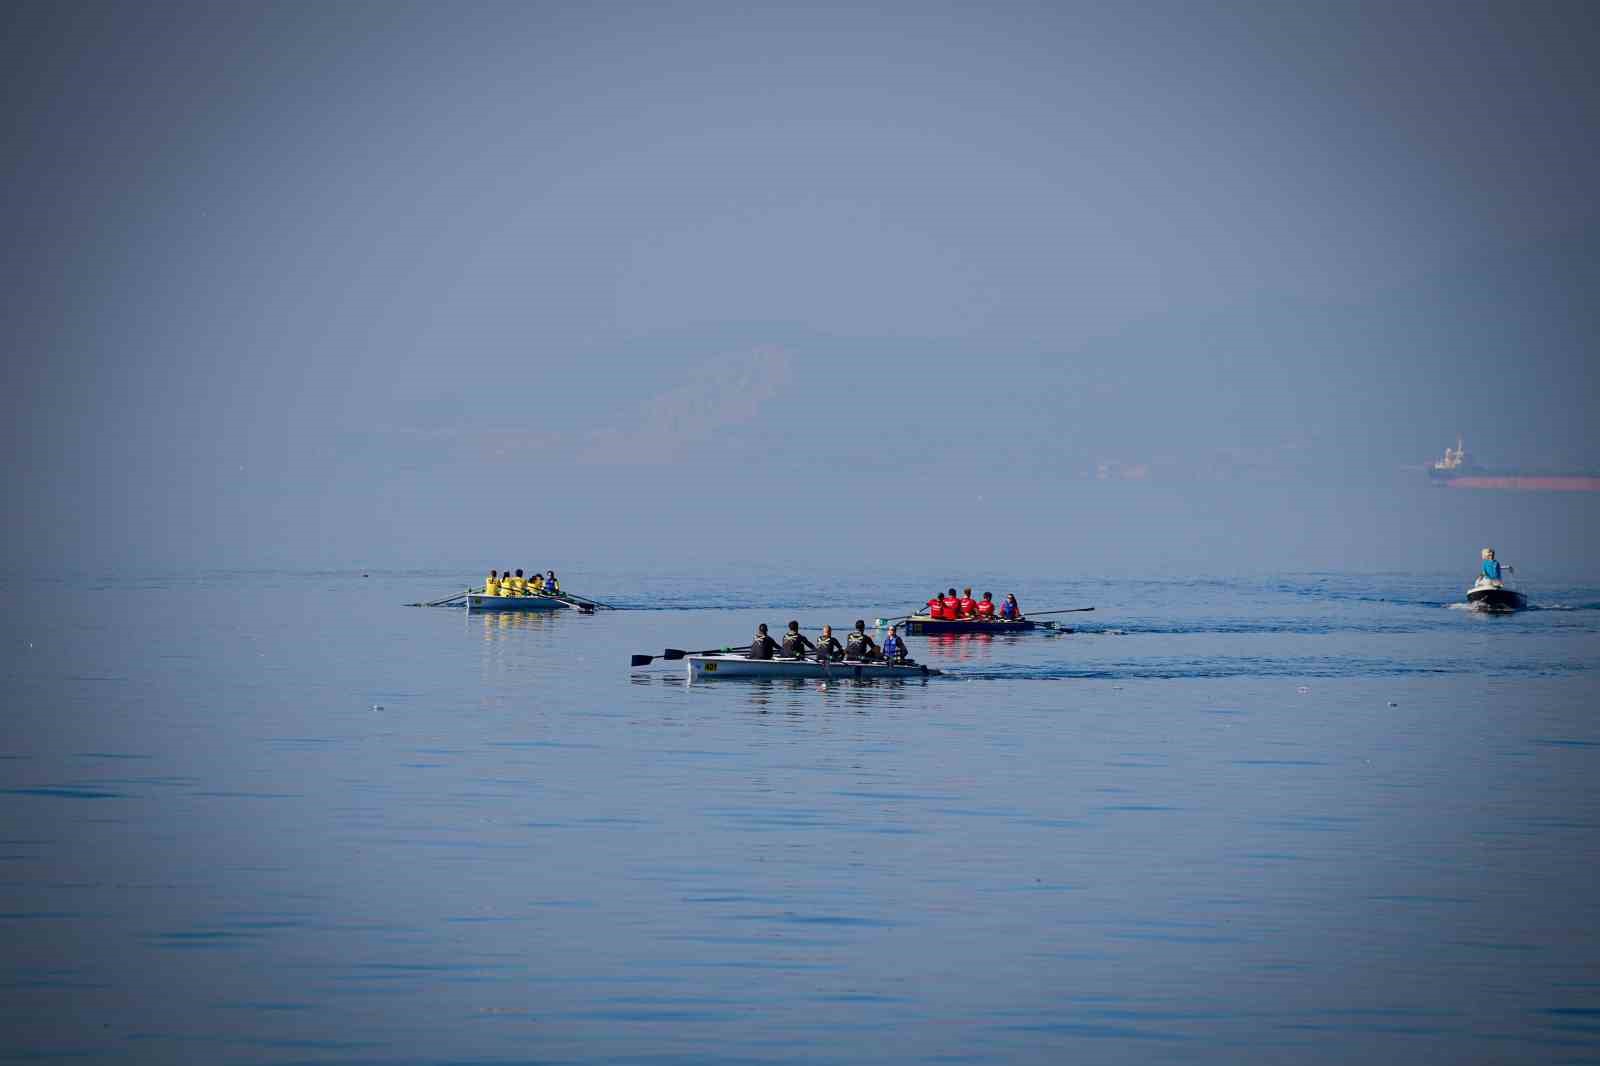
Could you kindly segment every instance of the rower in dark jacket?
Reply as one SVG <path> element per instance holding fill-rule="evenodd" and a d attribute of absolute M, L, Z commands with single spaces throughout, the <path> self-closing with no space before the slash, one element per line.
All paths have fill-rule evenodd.
<path fill-rule="evenodd" d="M 815 647 L 817 661 L 835 662 L 844 660 L 845 651 L 842 645 L 833 637 L 830 625 L 824 625 L 818 642 Z"/>
<path fill-rule="evenodd" d="M 787 657 L 796 658 L 803 658 L 807 652 L 815 651 L 815 645 L 799 631 L 799 625 L 797 621 L 791 620 L 788 624 L 788 630 L 782 642 L 782 654 Z"/>
<path fill-rule="evenodd" d="M 882 654 L 870 636 L 865 633 L 864 620 L 858 619 L 855 623 L 853 632 L 848 635 L 846 643 L 845 658 L 850 661 L 870 661 L 881 658 Z"/>
<path fill-rule="evenodd" d="M 747 659 L 770 660 L 779 649 L 778 644 L 768 634 L 768 627 L 764 622 L 757 626 L 757 633 L 747 654 Z"/>

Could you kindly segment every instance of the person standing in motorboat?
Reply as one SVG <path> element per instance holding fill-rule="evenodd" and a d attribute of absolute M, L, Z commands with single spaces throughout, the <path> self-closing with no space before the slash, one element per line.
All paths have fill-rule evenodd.
<path fill-rule="evenodd" d="M 1514 568 L 1508 565 L 1503 566 L 1497 561 L 1494 549 L 1487 547 L 1482 550 L 1481 556 L 1483 560 L 1481 570 L 1482 578 L 1492 582 L 1499 583 L 1503 581 L 1503 573 L 1514 573 Z"/>

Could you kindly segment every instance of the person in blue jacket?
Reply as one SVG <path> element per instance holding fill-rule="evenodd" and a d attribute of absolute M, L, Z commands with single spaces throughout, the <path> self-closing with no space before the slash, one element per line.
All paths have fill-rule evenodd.
<path fill-rule="evenodd" d="M 1507 566 L 1503 566 L 1496 560 L 1494 548 L 1483 548 L 1482 553 L 1482 576 L 1491 581 L 1499 582 L 1503 581 L 1502 572 L 1514 572 L 1514 568 Z"/>
<path fill-rule="evenodd" d="M 885 661 L 893 663 L 905 663 L 908 658 L 906 646 L 903 639 L 898 635 L 897 627 L 891 625 L 882 646 L 882 653 Z"/>

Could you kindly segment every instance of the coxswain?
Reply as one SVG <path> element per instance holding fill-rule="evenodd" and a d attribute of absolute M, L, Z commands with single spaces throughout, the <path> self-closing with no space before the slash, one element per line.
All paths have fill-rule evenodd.
<path fill-rule="evenodd" d="M 547 594 L 556 595 L 560 593 L 560 584 L 553 569 L 547 571 L 545 582 L 545 590 Z"/>
<path fill-rule="evenodd" d="M 942 620 L 944 617 L 944 610 L 942 598 L 940 593 L 936 592 L 934 596 L 927 601 L 927 609 L 929 620 Z"/>
<path fill-rule="evenodd" d="M 492 569 L 489 573 L 484 586 L 484 595 L 489 596 L 497 596 L 499 589 L 499 578 L 498 571 Z"/>
<path fill-rule="evenodd" d="M 1481 571 L 1483 577 L 1488 580 L 1496 582 L 1503 581 L 1503 572 L 1514 572 L 1514 568 L 1508 565 L 1504 566 L 1497 561 L 1495 552 L 1493 548 L 1483 548 L 1481 555 L 1483 561 Z"/>
<path fill-rule="evenodd" d="M 944 616 L 946 620 L 956 620 L 960 618 L 960 601 L 953 586 L 947 592 L 943 598 Z"/>
<path fill-rule="evenodd" d="M 794 658 L 804 658 L 807 652 L 815 651 L 815 645 L 800 632 L 799 622 L 792 620 L 788 624 L 788 630 L 782 642 L 782 653 L 785 657 Z"/>
<path fill-rule="evenodd" d="M 890 625 L 882 650 L 884 659 L 889 662 L 903 663 L 907 661 L 907 649 L 902 638 L 898 635 L 897 626 Z"/>
<path fill-rule="evenodd" d="M 865 630 L 864 620 L 858 619 L 855 623 L 853 631 L 847 636 L 845 658 L 851 661 L 870 661 L 881 657 L 882 653 Z"/>
<path fill-rule="evenodd" d="M 975 617 L 981 621 L 994 621 L 996 608 L 993 602 L 991 592 L 985 591 L 982 595 L 982 599 L 975 604 Z"/>
<path fill-rule="evenodd" d="M 845 655 L 844 649 L 832 634 L 831 625 L 823 625 L 820 637 L 815 646 L 815 653 L 817 661 L 833 662 L 842 661 Z"/>
<path fill-rule="evenodd" d="M 778 644 L 768 634 L 768 627 L 764 622 L 757 626 L 757 632 L 746 657 L 750 659 L 767 660 L 773 658 L 774 653 L 778 651 Z"/>
<path fill-rule="evenodd" d="M 959 618 L 970 619 L 975 617 L 976 601 L 973 600 L 971 587 L 966 587 L 958 601 Z"/>
<path fill-rule="evenodd" d="M 1022 615 L 1018 602 L 1014 594 L 1008 593 L 999 610 L 999 615 L 1002 620 L 1009 621 L 1022 620 Z"/>

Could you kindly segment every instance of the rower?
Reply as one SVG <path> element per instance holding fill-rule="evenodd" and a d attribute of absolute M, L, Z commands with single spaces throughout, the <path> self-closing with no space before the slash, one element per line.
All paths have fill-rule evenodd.
<path fill-rule="evenodd" d="M 982 599 L 975 604 L 975 617 L 981 621 L 993 621 L 995 617 L 995 605 L 992 601 L 992 592 L 986 591 L 982 594 Z"/>
<path fill-rule="evenodd" d="M 518 568 L 511 580 L 513 595 L 521 596 L 526 594 L 527 589 L 526 582 L 522 569 Z"/>
<path fill-rule="evenodd" d="M 484 596 L 498 596 L 499 580 L 498 571 L 492 569 L 489 573 L 484 586 Z"/>
<path fill-rule="evenodd" d="M 960 616 L 959 606 L 960 602 L 955 590 L 952 586 L 945 594 L 942 601 L 945 620 L 957 620 Z"/>
<path fill-rule="evenodd" d="M 999 615 L 1002 620 L 1009 621 L 1017 621 L 1022 619 L 1020 607 L 1014 594 L 1008 593 L 999 610 Z"/>
<path fill-rule="evenodd" d="M 511 571 L 508 569 L 502 573 L 502 577 L 498 591 L 498 596 L 507 597 L 514 595 L 511 580 Z"/>
<path fill-rule="evenodd" d="M 880 658 L 882 654 L 872 639 L 865 631 L 864 620 L 858 619 L 855 624 L 854 629 L 847 637 L 845 659 L 851 661 L 869 661 Z"/>
<path fill-rule="evenodd" d="M 782 653 L 785 657 L 794 658 L 804 658 L 807 651 L 815 651 L 815 645 L 799 631 L 799 623 L 792 619 L 788 624 L 788 629 L 782 644 Z"/>
<path fill-rule="evenodd" d="M 935 595 L 927 601 L 927 605 L 928 617 L 932 620 L 942 620 L 944 616 L 943 602 L 940 594 L 936 591 Z"/>
<path fill-rule="evenodd" d="M 975 608 L 976 604 L 972 597 L 972 588 L 966 587 L 963 592 L 958 602 L 959 617 L 963 619 L 970 619 L 975 617 Z"/>
<path fill-rule="evenodd" d="M 770 660 L 778 649 L 777 643 L 768 634 L 768 627 L 764 622 L 757 626 L 757 632 L 746 657 L 750 659 L 761 660 Z"/>
<path fill-rule="evenodd" d="M 1493 548 L 1484 548 L 1481 554 L 1483 561 L 1481 571 L 1483 578 L 1500 583 L 1503 579 L 1502 572 L 1514 572 L 1514 567 L 1504 566 L 1498 562 Z"/>
<path fill-rule="evenodd" d="M 907 649 L 902 638 L 898 635 L 897 626 L 890 625 L 882 650 L 885 661 L 899 663 L 908 662 Z"/>
<path fill-rule="evenodd" d="M 844 649 L 832 635 L 831 624 L 822 626 L 821 636 L 815 646 L 816 657 L 818 661 L 833 662 L 842 661 L 845 655 Z"/>
<path fill-rule="evenodd" d="M 544 592 L 544 579 L 542 574 L 535 571 L 529 583 L 529 590 L 531 594 L 540 595 Z"/>

